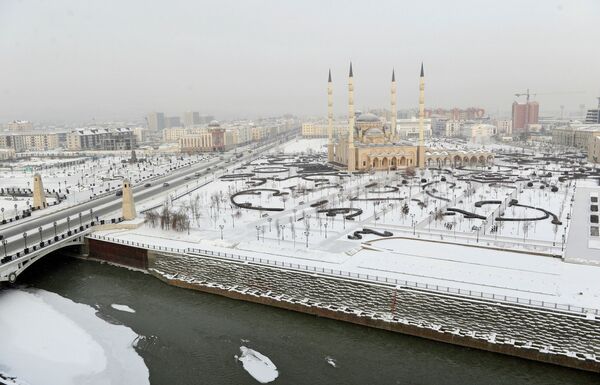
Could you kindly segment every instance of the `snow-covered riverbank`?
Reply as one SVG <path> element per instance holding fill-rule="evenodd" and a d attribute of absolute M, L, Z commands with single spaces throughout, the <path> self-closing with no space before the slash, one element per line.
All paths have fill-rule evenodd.
<path fill-rule="evenodd" d="M 138 336 L 128 327 L 109 323 L 98 317 L 95 309 L 87 305 L 77 303 L 45 290 L 33 289 L 8 289 L 0 291 L 0 361 L 0 372 L 16 378 L 15 383 L 32 385 L 105 384 L 149 384 L 148 370 L 143 360 L 136 352 L 133 345 Z"/>

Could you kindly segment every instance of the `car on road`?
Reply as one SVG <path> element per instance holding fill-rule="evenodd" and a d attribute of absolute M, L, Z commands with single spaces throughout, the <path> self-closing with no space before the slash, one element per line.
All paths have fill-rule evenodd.
<path fill-rule="evenodd" d="M 153 185 L 151 183 L 148 183 L 144 184 L 144 187 L 150 187 Z"/>
<path fill-rule="evenodd" d="M 192 178 L 188 176 L 183 179 L 186 180 L 186 181 L 191 179 Z"/>
<path fill-rule="evenodd" d="M 122 196 L 123 194 L 122 190 L 118 190 L 115 195 L 118 196 Z"/>
<path fill-rule="evenodd" d="M 164 184 L 163 182 L 163 187 L 168 187 L 171 185 L 169 183 L 165 182 Z"/>

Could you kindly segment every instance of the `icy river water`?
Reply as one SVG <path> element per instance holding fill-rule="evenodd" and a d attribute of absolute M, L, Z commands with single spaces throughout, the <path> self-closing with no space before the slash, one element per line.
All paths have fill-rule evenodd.
<path fill-rule="evenodd" d="M 244 369 L 246 363 L 236 359 L 242 346 L 260 353 L 269 359 L 278 369 L 273 384 L 403 384 L 407 385 L 522 384 L 598 384 L 598 377 L 592 374 L 454 346 L 277 309 L 169 286 L 146 274 L 95 262 L 52 256 L 37 263 L 21 276 L 21 290 L 40 289 L 95 308 L 102 318 L 124 325 L 140 337 L 136 344 L 136 351 L 148 368 L 150 384 L 256 384 L 260 382 Z M 147 383 L 148 379 L 140 379 L 140 383 Z"/>

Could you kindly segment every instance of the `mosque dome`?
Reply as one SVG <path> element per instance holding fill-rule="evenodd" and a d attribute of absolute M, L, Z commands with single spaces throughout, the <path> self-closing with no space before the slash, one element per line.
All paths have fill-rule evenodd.
<path fill-rule="evenodd" d="M 210 127 L 220 127 L 220 125 L 218 121 L 217 120 L 213 120 L 207 125 Z"/>
<path fill-rule="evenodd" d="M 380 136 L 384 135 L 384 131 L 382 129 L 378 128 L 374 128 L 367 130 L 364 134 L 365 137 L 380 137 Z"/>
<path fill-rule="evenodd" d="M 357 122 L 380 122 L 380 118 L 377 116 L 371 113 L 366 113 L 359 115 L 356 119 Z"/>

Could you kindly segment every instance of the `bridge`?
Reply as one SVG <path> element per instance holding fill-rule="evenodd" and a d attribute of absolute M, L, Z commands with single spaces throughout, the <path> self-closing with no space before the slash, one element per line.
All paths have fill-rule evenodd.
<path fill-rule="evenodd" d="M 123 199 L 111 193 L 82 203 L 56 210 L 51 210 L 47 208 L 34 211 L 32 215 L 0 226 L 0 282 L 14 283 L 23 271 L 41 258 L 61 248 L 83 244 L 86 236 L 99 226 L 123 222 L 121 211 Z M 140 185 L 131 187 L 132 198 L 137 202 L 168 195 L 178 188 L 184 187 L 192 182 L 194 178 L 208 177 L 228 166 L 222 157 L 235 155 L 233 151 L 228 151 L 212 160 L 186 165 L 173 170 L 168 175 L 155 178 L 150 186 Z M 285 138 L 275 137 L 250 151 L 245 151 L 235 161 L 247 161 L 264 151 L 268 150 L 285 140 L 289 140 L 289 134 Z"/>

